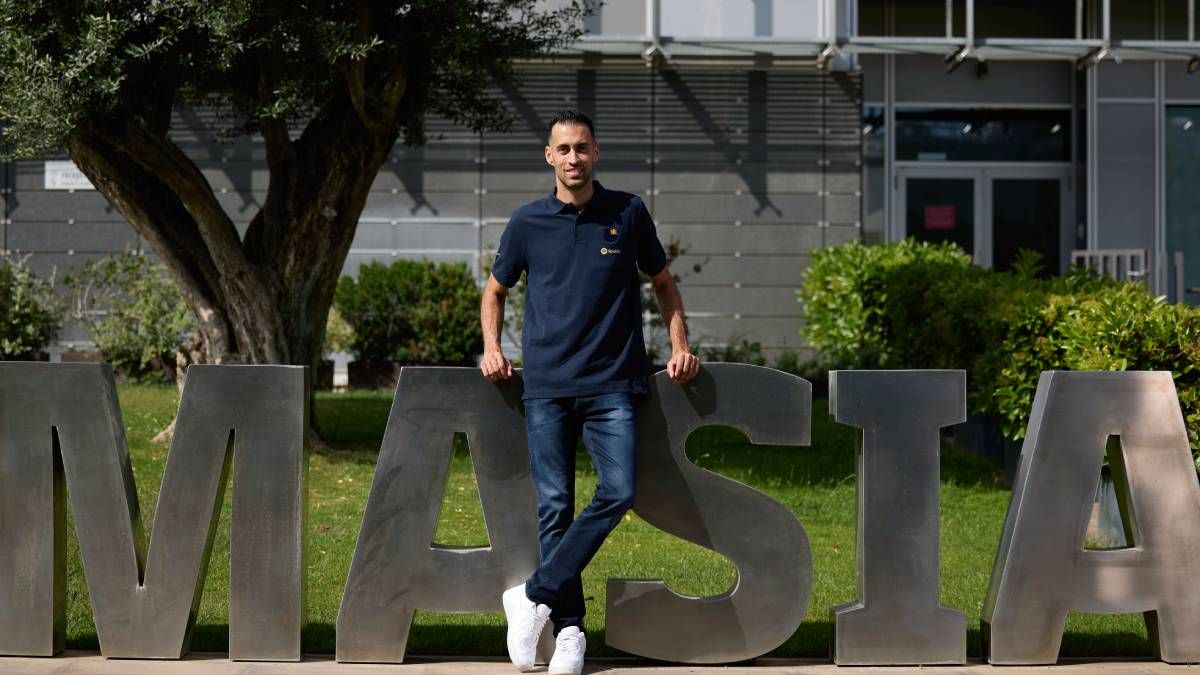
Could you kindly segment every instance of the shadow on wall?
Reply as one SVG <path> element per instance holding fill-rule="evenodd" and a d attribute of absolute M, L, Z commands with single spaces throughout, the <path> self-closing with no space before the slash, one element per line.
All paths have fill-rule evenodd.
<path fill-rule="evenodd" d="M 185 134 L 193 137 L 190 141 L 183 138 L 174 139 L 185 154 L 198 163 L 206 161 L 220 164 L 220 172 L 224 174 L 240 201 L 236 206 L 236 213 L 228 214 L 235 220 L 252 218 L 263 207 L 254 195 L 252 177 L 254 169 L 259 166 L 265 167 L 265 157 L 255 158 L 253 149 L 260 144 L 251 136 L 239 136 L 232 138 L 222 138 L 223 124 L 233 126 L 233 119 L 224 119 L 223 114 L 215 110 L 181 107 L 177 113 L 186 130 Z M 178 132 L 180 128 L 173 125 L 173 132 Z M 220 187 L 214 191 L 220 196 Z"/>
<path fill-rule="evenodd" d="M 734 167 L 758 203 L 754 213 L 760 217 L 768 209 L 781 218 L 784 213 L 769 199 L 766 172 L 748 171 L 746 165 L 740 159 L 739 152 L 722 126 L 701 103 L 698 96 L 688 85 L 678 71 L 663 68 L 659 73 L 678 100 L 682 102 L 698 127 L 711 142 L 713 146 L 723 154 L 726 162 Z M 748 131 L 749 141 L 747 149 L 749 157 L 754 162 L 767 162 L 767 80 L 765 71 L 750 71 L 748 80 L 749 90 L 746 98 L 749 127 Z"/>

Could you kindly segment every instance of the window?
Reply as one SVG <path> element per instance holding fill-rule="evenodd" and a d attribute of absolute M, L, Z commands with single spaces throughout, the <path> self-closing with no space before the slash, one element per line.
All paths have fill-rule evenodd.
<path fill-rule="evenodd" d="M 945 161 L 1048 161 L 1065 162 L 1070 160 L 1070 111 L 1066 109 L 1034 110 L 1000 109 L 921 109 L 909 108 L 896 110 L 896 156 L 898 160 Z"/>

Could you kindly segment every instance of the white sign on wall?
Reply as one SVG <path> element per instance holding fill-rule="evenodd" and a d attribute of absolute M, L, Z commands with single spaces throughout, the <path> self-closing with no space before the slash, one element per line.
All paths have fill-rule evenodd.
<path fill-rule="evenodd" d="M 46 161 L 44 173 L 44 190 L 95 190 L 94 186 L 76 165 L 70 159 L 60 161 Z"/>

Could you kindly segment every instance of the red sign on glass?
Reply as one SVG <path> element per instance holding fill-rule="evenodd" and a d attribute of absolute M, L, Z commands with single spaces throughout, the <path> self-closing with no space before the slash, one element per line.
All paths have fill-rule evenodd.
<path fill-rule="evenodd" d="M 956 225 L 956 208 L 952 205 L 940 205 L 936 206 L 924 206 L 925 229 L 930 230 L 954 230 Z"/>

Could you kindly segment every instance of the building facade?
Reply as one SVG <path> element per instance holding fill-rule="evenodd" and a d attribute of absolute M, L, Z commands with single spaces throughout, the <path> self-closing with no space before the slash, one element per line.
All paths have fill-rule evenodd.
<path fill-rule="evenodd" d="M 525 66 L 522 85 L 496 92 L 517 120 L 511 132 L 476 134 L 433 119 L 431 143 L 418 148 L 397 147 L 376 180 L 345 270 L 352 275 L 365 260 L 407 257 L 468 261 L 483 280 L 489 258 L 512 209 L 551 190 L 554 177 L 541 158 L 547 120 L 558 109 L 578 106 L 596 119 L 601 155 L 596 175 L 606 186 L 643 194 L 659 226 L 660 237 L 683 252 L 676 261 L 693 336 L 705 346 L 758 341 L 768 354 L 803 348 L 801 309 L 794 297 L 813 250 L 854 239 L 875 242 L 912 238 L 958 243 L 981 265 L 1004 270 L 1023 248 L 1040 252 L 1050 273 L 1065 272 L 1077 250 L 1122 255 L 1114 273 L 1138 278 L 1173 301 L 1200 302 L 1200 138 L 1200 57 L 1195 0 L 608 0 L 587 20 L 585 36 L 561 55 Z M 4 164 L 2 247 L 31 254 L 30 263 L 42 273 L 140 243 L 123 219 L 64 162 L 21 161 Z M 267 180 L 264 152 L 257 139 L 223 140 L 218 114 L 181 109 L 171 133 L 206 174 L 228 212 L 243 228 L 263 201 Z M 82 346 L 87 336 L 67 331 L 65 346 Z"/>

